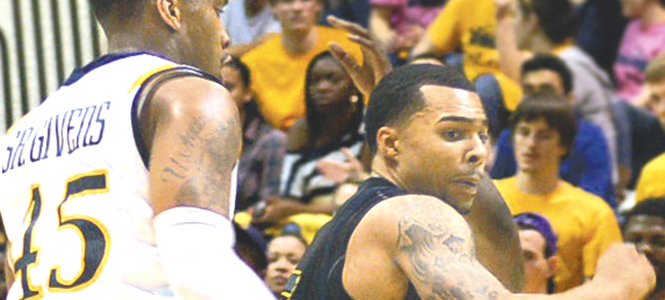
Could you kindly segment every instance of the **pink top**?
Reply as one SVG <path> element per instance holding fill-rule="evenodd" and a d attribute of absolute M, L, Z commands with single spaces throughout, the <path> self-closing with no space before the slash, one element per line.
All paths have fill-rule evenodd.
<path fill-rule="evenodd" d="M 396 8 L 395 12 L 391 18 L 391 27 L 395 29 L 398 34 L 407 33 L 409 25 L 417 25 L 425 29 L 427 29 L 429 25 L 436 17 L 447 1 L 448 0 L 370 0 L 371 5 L 388 6 L 392 6 Z"/>
<path fill-rule="evenodd" d="M 617 59 L 614 65 L 614 73 L 618 84 L 617 95 L 630 102 L 635 101 L 636 97 L 640 95 L 645 80 L 644 71 L 649 61 L 665 50 L 665 23 L 650 25 L 643 24 L 641 20 L 635 20 L 630 22 L 625 31 L 618 53 Z"/>

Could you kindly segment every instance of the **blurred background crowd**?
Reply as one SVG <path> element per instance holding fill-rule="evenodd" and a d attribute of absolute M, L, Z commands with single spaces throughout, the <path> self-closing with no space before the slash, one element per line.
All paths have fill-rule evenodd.
<path fill-rule="evenodd" d="M 240 166 L 236 221 L 239 229 L 239 249 L 265 279 L 268 286 L 278 295 L 316 232 L 354 192 L 359 182 L 368 177 L 368 155 L 364 143 L 363 110 L 367 100 L 328 49 L 331 41 L 342 47 L 357 61 L 362 61 L 361 49 L 344 32 L 330 27 L 325 20 L 329 14 L 366 28 L 373 41 L 395 67 L 411 63 L 433 63 L 457 68 L 475 83 L 488 117 L 491 155 L 486 167 L 519 226 L 527 276 L 525 292 L 549 293 L 571 289 L 593 276 L 597 259 L 613 241 L 635 242 L 657 268 L 659 284 L 651 299 L 664 299 L 665 236 L 665 139 L 665 0 L 231 0 L 222 16 L 231 38 L 230 58 L 223 69 L 225 83 L 239 107 L 244 124 L 244 145 Z"/>
<path fill-rule="evenodd" d="M 375 44 L 395 67 L 411 63 L 432 63 L 460 69 L 475 85 L 488 117 L 490 158 L 485 169 L 505 200 L 518 225 L 526 272 L 525 293 L 555 293 L 578 286 L 594 275 L 597 259 L 615 241 L 634 242 L 656 268 L 658 284 L 650 299 L 665 299 L 665 0 L 230 0 L 221 16 L 231 38 L 230 57 L 222 69 L 225 85 L 238 106 L 243 124 L 243 147 L 240 161 L 236 213 L 237 251 L 278 296 L 316 233 L 355 191 L 359 183 L 368 177 L 369 154 L 364 142 L 363 114 L 367 99 L 328 49 L 332 41 L 346 50 L 357 61 L 362 62 L 362 50 L 345 32 L 330 27 L 325 18 L 332 15 L 366 28 Z"/>

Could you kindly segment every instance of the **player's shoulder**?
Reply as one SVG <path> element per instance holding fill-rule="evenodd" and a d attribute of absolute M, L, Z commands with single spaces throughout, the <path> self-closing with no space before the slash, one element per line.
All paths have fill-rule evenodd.
<path fill-rule="evenodd" d="M 392 226 L 402 223 L 406 220 L 418 220 L 423 223 L 438 224 L 443 224 L 453 222 L 465 222 L 460 213 L 456 211 L 453 207 L 438 198 L 425 195 L 411 194 L 393 197 L 385 200 L 375 206 L 367 213 L 366 218 L 374 225 L 381 225 Z"/>

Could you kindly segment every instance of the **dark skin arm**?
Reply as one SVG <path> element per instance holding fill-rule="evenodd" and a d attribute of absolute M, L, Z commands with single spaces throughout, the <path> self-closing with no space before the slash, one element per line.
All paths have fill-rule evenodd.
<path fill-rule="evenodd" d="M 488 176 L 484 176 L 481 181 L 476 198 L 469 214 L 465 216 L 473 233 L 478 259 L 510 292 L 521 292 L 524 282 L 523 257 L 516 226 L 506 204 Z"/>
<path fill-rule="evenodd" d="M 143 138 L 150 152 L 150 202 L 156 214 L 171 208 L 182 206 L 196 207 L 213 211 L 228 218 L 231 198 L 229 194 L 232 172 L 240 155 L 241 145 L 241 126 L 236 106 L 224 88 L 212 82 L 197 77 L 184 77 L 171 80 L 163 84 L 146 103 L 139 119 Z"/>
<path fill-rule="evenodd" d="M 406 292 L 406 287 L 409 282 L 415 287 L 421 299 L 436 300 L 464 299 L 511 300 L 531 299 L 540 300 L 569 300 L 597 299 L 638 300 L 646 296 L 655 283 L 655 274 L 646 257 L 638 253 L 633 245 L 615 244 L 599 260 L 596 276 L 589 283 L 561 294 L 552 295 L 512 294 L 477 260 L 471 230 L 462 216 L 439 198 L 420 195 L 407 195 L 388 199 L 371 209 L 355 229 L 348 246 L 343 276 L 344 286 L 355 300 L 378 300 L 401 299 Z M 632 268 L 620 267 L 628 265 Z"/>

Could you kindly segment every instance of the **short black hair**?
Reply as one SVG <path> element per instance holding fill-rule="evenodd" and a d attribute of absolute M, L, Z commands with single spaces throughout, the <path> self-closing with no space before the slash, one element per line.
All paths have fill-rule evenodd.
<path fill-rule="evenodd" d="M 577 123 L 573 109 L 566 99 L 559 95 L 552 93 L 539 93 L 523 97 L 520 103 L 511 116 L 509 122 L 509 127 L 515 134 L 515 129 L 518 123 L 522 121 L 531 122 L 543 117 L 547 124 L 558 132 L 560 136 L 560 144 L 567 148 L 568 150 L 564 157 L 572 150 L 577 130 Z"/>
<path fill-rule="evenodd" d="M 658 198 L 650 198 L 643 201 L 639 203 L 627 212 L 623 214 L 625 222 L 623 222 L 622 227 L 623 231 L 628 222 L 632 217 L 644 215 L 647 216 L 659 217 L 665 220 L 665 197 L 660 197 Z"/>
<path fill-rule="evenodd" d="M 117 12 L 116 16 L 117 15 L 121 17 L 125 20 L 127 20 L 141 15 L 143 8 L 140 6 L 143 5 L 146 0 L 90 0 L 89 2 L 94 13 L 99 22 L 103 24 L 105 19 L 113 12 Z"/>
<path fill-rule="evenodd" d="M 554 44 L 561 44 L 567 39 L 576 35 L 579 21 L 575 13 L 574 8 L 570 0 L 519 0 L 520 7 L 525 16 L 535 13 L 538 19 L 539 23 L 545 34 Z"/>
<path fill-rule="evenodd" d="M 246 64 L 241 61 L 241 60 L 234 56 L 230 56 L 228 60 L 224 64 L 224 66 L 227 66 L 236 69 L 239 73 L 245 87 L 249 88 L 249 87 L 251 80 L 251 74 L 249 69 Z"/>
<path fill-rule="evenodd" d="M 399 125 L 408 120 L 411 115 L 425 107 L 425 100 L 420 89 L 426 85 L 442 86 L 475 92 L 474 85 L 461 73 L 453 68 L 428 64 L 413 64 L 398 68 L 387 75 L 379 82 L 371 94 L 365 117 L 366 135 L 366 140 L 372 154 L 376 154 L 377 148 L 376 136 L 381 127 L 393 125 Z"/>
<path fill-rule="evenodd" d="M 521 71 L 522 79 L 527 73 L 543 70 L 549 70 L 557 73 L 561 80 L 563 85 L 565 94 L 568 95 L 572 92 L 573 87 L 572 78 L 572 73 L 563 61 L 556 56 L 549 54 L 538 54 L 523 63 Z"/>

